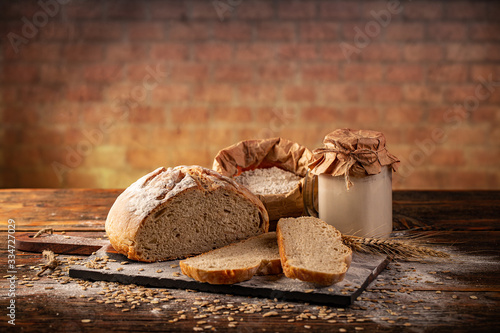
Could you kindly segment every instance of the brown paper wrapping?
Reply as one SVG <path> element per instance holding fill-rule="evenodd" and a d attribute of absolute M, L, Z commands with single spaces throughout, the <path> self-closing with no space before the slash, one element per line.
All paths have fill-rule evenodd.
<path fill-rule="evenodd" d="M 325 147 L 313 150 L 313 158 L 309 165 L 312 174 L 330 174 L 334 176 L 345 176 L 347 189 L 353 186 L 348 177 L 363 177 L 380 173 L 383 166 L 387 165 L 392 167 L 393 171 L 396 171 L 400 161 L 393 155 L 387 151 L 385 136 L 380 132 L 369 130 L 338 129 L 326 135 L 323 142 Z"/>
<path fill-rule="evenodd" d="M 305 178 L 307 171 L 307 167 L 312 157 L 312 153 L 305 147 L 298 144 L 282 138 L 269 138 L 271 139 L 251 140 L 242 141 L 219 151 L 215 158 L 213 165 L 213 169 L 221 174 L 232 178 L 238 176 L 244 171 L 265 168 L 269 168 L 275 166 Z M 276 221 L 283 217 L 295 217 L 304 215 L 303 198 L 302 199 L 303 178 L 295 189 L 286 194 L 266 195 L 257 195 L 266 207 L 271 221 Z"/>

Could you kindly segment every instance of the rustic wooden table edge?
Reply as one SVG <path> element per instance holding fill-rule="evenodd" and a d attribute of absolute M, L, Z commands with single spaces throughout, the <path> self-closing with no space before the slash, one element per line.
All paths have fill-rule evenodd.
<path fill-rule="evenodd" d="M 283 308 L 287 302 L 270 302 L 271 306 L 281 306 L 259 312 L 230 314 L 231 322 L 225 314 L 197 318 L 203 311 L 198 302 L 207 302 L 211 305 L 233 305 L 248 307 L 267 300 L 175 290 L 170 290 L 172 300 L 158 305 L 146 303 L 125 313 L 122 308 L 108 304 L 94 303 L 102 298 L 98 287 L 87 281 L 61 284 L 61 280 L 46 277 L 36 278 L 31 267 L 38 269 L 43 262 L 40 253 L 18 253 L 16 258 L 19 268 L 20 283 L 17 287 L 17 331 L 57 331 L 179 331 L 192 332 L 194 328 L 205 330 L 250 332 L 333 331 L 344 329 L 348 332 L 367 331 L 433 331 L 446 332 L 469 331 L 480 332 L 495 331 L 500 323 L 497 309 L 500 304 L 499 258 L 500 238 L 500 191 L 490 190 L 458 191 L 396 191 L 393 196 L 394 218 L 395 227 L 401 230 L 416 228 L 423 233 L 429 233 L 443 247 L 450 247 L 461 258 L 458 266 L 452 263 L 393 262 L 357 301 L 354 305 L 343 310 L 335 308 L 322 309 L 313 304 L 294 303 L 294 308 Z M 105 218 L 113 202 L 124 189 L 0 189 L 0 213 L 2 256 L 4 262 L 8 256 L 7 241 L 9 218 L 16 222 L 16 232 L 36 231 L 43 227 L 54 227 L 58 232 L 65 231 L 67 235 L 102 237 Z M 9 286 L 6 279 L 2 279 L 0 305 L 5 310 L 10 301 L 7 291 Z M 8 317 L 4 316 L 0 323 L 0 327 L 14 328 L 7 323 Z M 265 312 L 276 312 L 277 315 L 261 316 Z M 324 311 L 331 311 L 325 314 L 336 316 L 326 319 Z M 234 328 L 227 324 L 237 322 Z M 178 319 L 184 314 L 187 319 Z"/>

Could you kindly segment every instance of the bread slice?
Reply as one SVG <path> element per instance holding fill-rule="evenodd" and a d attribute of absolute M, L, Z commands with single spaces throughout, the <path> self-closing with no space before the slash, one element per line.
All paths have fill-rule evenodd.
<path fill-rule="evenodd" d="M 207 282 L 211 284 L 231 284 L 251 279 L 256 274 L 261 275 L 278 274 L 282 272 L 276 236 L 276 232 L 270 232 L 258 236 L 252 237 L 246 240 L 217 249 L 201 255 L 180 261 L 180 266 L 182 273 L 200 282 Z"/>
<path fill-rule="evenodd" d="M 269 223 L 268 215 L 263 205 L 257 197 L 244 187 L 212 170 L 196 166 L 181 166 L 173 168 L 160 168 L 141 178 L 124 191 L 116 200 L 111 208 L 106 221 L 105 228 L 110 241 L 115 250 L 134 260 L 150 262 L 182 258 L 206 252 L 268 231 Z"/>
<path fill-rule="evenodd" d="M 342 243 L 341 234 L 337 229 L 323 221 L 313 217 L 300 217 L 298 218 L 283 218 L 278 221 L 277 230 L 277 238 L 282 267 L 285 276 L 323 285 L 330 285 L 343 280 L 352 260 L 352 250 Z"/>

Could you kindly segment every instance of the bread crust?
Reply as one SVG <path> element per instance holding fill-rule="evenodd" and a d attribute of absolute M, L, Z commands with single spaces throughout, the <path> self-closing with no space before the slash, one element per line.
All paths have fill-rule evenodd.
<path fill-rule="evenodd" d="M 281 261 L 277 259 L 278 260 L 264 261 L 257 265 L 240 269 L 216 270 L 210 271 L 201 269 L 188 265 L 184 261 L 180 261 L 179 265 L 183 274 L 192 278 L 198 281 L 213 284 L 233 284 L 251 279 L 255 275 L 273 275 L 280 274 L 282 271 Z"/>
<path fill-rule="evenodd" d="M 142 177 L 120 194 L 109 211 L 105 225 L 105 229 L 111 244 L 117 252 L 121 253 L 133 260 L 151 262 L 136 252 L 135 241 L 137 233 L 150 215 L 161 212 L 176 195 L 190 191 L 212 192 L 222 187 L 226 190 L 246 199 L 258 208 L 261 221 L 259 228 L 263 233 L 268 231 L 269 225 L 269 218 L 264 206 L 258 198 L 248 190 L 231 179 L 221 175 L 215 171 L 198 166 L 180 166 L 168 169 L 161 167 Z M 171 257 L 160 260 L 179 259 Z"/>
<path fill-rule="evenodd" d="M 180 267 L 183 274 L 192 278 L 198 281 L 213 284 L 232 284 L 248 280 L 252 278 L 258 271 L 259 265 L 252 267 L 242 268 L 244 269 L 225 270 L 209 271 L 201 269 L 196 268 L 188 265 L 181 261 L 180 263 Z"/>
<path fill-rule="evenodd" d="M 233 284 L 251 279 L 255 275 L 274 275 L 282 273 L 282 268 L 280 259 L 278 258 L 274 260 L 261 259 L 261 262 L 256 265 L 238 269 L 210 270 L 201 269 L 187 264 L 184 260 L 179 262 L 179 265 L 183 274 L 201 282 L 206 282 L 212 284 Z M 228 245 L 225 248 L 236 246 L 242 242 Z M 213 251 L 206 252 L 200 256 L 208 255 Z M 242 241 L 245 242 L 252 238 Z M 260 237 L 263 235 L 251 237 Z"/>
<path fill-rule="evenodd" d="M 280 223 L 278 223 L 276 233 L 282 268 L 286 277 L 319 284 L 327 286 L 339 282 L 343 280 L 352 260 L 352 251 L 349 247 L 349 254 L 344 257 L 345 270 L 342 272 L 337 274 L 333 273 L 327 273 L 314 271 L 298 267 L 291 265 L 287 256 L 284 243 L 285 242 L 283 234 L 280 227 Z"/>

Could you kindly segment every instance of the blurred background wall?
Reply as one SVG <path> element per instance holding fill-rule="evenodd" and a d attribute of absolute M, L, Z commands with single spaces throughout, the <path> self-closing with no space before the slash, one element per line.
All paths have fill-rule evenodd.
<path fill-rule="evenodd" d="M 2 1 L 0 8 L 1 53 L 0 58 L 0 187 L 125 187 L 144 174 L 162 165 L 197 164 L 210 167 L 217 151 L 240 140 L 280 136 L 296 141 L 312 149 L 321 146 L 324 135 L 338 128 L 374 129 L 385 133 L 390 151 L 402 160 L 401 170 L 394 177 L 394 189 L 500 189 L 500 3 L 496 1 L 275 1 L 230 0 L 210 1 L 144 1 L 42 0 L 38 1 Z"/>

